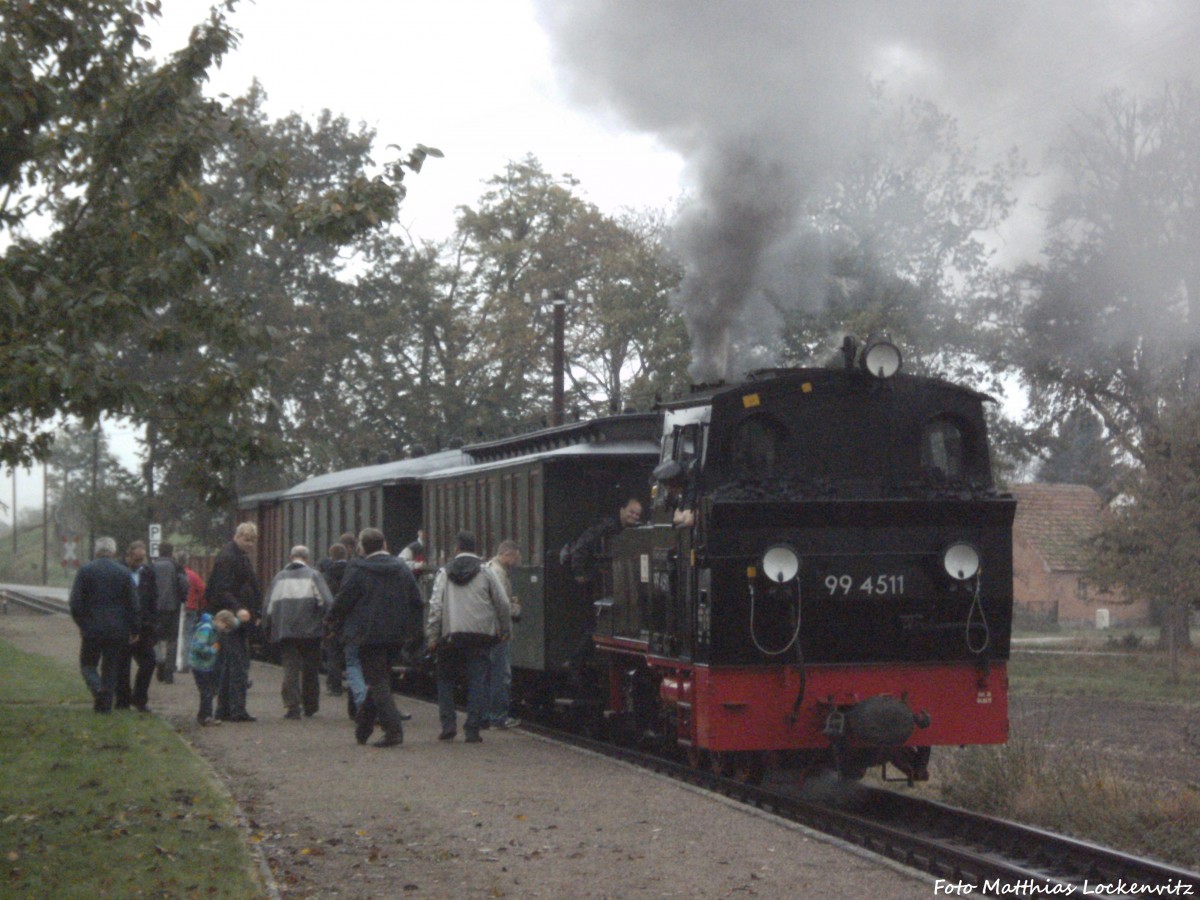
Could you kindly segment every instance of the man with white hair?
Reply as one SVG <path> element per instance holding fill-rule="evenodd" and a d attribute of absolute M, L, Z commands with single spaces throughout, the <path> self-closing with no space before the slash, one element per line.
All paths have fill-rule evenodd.
<path fill-rule="evenodd" d="M 222 610 L 232 611 L 240 624 L 222 639 L 218 659 L 220 675 L 217 699 L 217 719 L 233 722 L 252 722 L 257 720 L 245 709 L 248 686 L 249 660 L 248 626 L 260 615 L 261 590 L 250 555 L 257 545 L 258 531 L 255 523 L 243 522 L 238 525 L 232 541 L 222 549 L 217 556 L 206 587 L 205 602 L 207 611 L 214 614 Z"/>
<path fill-rule="evenodd" d="M 292 548 L 288 565 L 275 576 L 269 588 L 264 624 L 268 640 L 280 647 L 283 669 L 282 696 L 287 719 L 301 719 L 301 706 L 305 717 L 311 717 L 318 711 L 320 692 L 320 644 L 324 629 L 324 619 L 333 602 L 332 595 L 322 574 L 310 566 L 310 554 L 307 547 L 299 545 Z"/>
<path fill-rule="evenodd" d="M 115 539 L 101 536 L 95 543 L 95 559 L 81 567 L 76 574 L 70 596 L 70 612 L 81 633 L 80 667 L 83 677 L 94 698 L 94 711 L 108 714 L 112 708 L 117 679 L 118 661 L 123 649 L 137 639 L 138 609 L 134 586 L 128 570 L 114 559 L 117 547 Z"/>

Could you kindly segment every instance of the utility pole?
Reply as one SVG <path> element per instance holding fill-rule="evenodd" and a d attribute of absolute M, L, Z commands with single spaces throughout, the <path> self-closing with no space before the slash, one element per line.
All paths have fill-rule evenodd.
<path fill-rule="evenodd" d="M 48 552 L 49 542 L 48 535 L 49 527 L 48 504 L 48 484 L 50 477 L 50 464 L 48 456 L 43 464 L 43 521 L 42 525 L 43 541 L 42 586 L 48 585 Z"/>
<path fill-rule="evenodd" d="M 93 430 L 91 486 L 90 508 L 88 517 L 89 527 L 89 535 L 88 546 L 89 560 L 94 550 L 96 537 L 95 530 L 95 522 L 98 512 L 98 500 L 97 496 L 98 484 L 100 428 L 98 423 Z"/>

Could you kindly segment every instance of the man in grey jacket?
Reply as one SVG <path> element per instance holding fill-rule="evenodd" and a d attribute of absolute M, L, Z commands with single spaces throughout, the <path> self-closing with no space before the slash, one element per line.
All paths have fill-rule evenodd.
<path fill-rule="evenodd" d="M 181 629 L 181 620 L 189 589 L 188 578 L 182 567 L 174 560 L 174 548 L 171 543 L 163 542 L 159 546 L 159 555 L 151 564 L 157 595 L 157 616 L 156 631 L 158 640 L 155 646 L 157 681 L 172 684 L 176 665 L 178 642 Z"/>
<path fill-rule="evenodd" d="M 454 704 L 455 678 L 465 672 L 468 684 L 468 714 L 464 726 L 467 743 L 481 743 L 480 732 L 487 714 L 489 650 L 498 640 L 508 640 L 511 630 L 511 611 L 509 597 L 496 576 L 476 553 L 476 538 L 471 532 L 462 531 L 456 537 L 456 556 L 437 576 L 431 594 L 426 634 L 429 649 L 437 653 L 437 689 L 441 732 L 439 740 L 454 740 L 457 722 Z"/>
<path fill-rule="evenodd" d="M 311 717 L 318 711 L 320 692 L 319 676 L 320 656 L 320 642 L 324 632 L 324 619 L 332 604 L 333 598 L 323 576 L 309 565 L 310 553 L 306 546 L 295 546 L 291 551 L 289 564 L 275 576 L 270 586 L 264 623 L 270 643 L 279 645 L 283 664 L 282 698 L 286 709 L 285 718 L 300 719 L 302 706 L 304 716 Z"/>

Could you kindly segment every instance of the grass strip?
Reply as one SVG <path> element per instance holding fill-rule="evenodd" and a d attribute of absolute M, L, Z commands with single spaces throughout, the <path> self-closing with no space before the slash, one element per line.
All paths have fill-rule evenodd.
<path fill-rule="evenodd" d="M 94 713 L 80 675 L 65 666 L 21 651 L 0 640 L 0 771 L 5 773 L 0 786 L 0 895 L 25 897 L 179 897 L 236 898 L 261 897 L 265 893 L 236 824 L 233 803 L 198 759 L 163 720 L 134 712 Z"/>
<path fill-rule="evenodd" d="M 1190 706 L 1196 705 L 1200 696 L 1200 655 L 1194 653 L 1180 654 L 1178 670 L 1179 681 L 1171 684 L 1169 654 L 1140 649 L 1126 652 L 1085 653 L 1013 653 L 1008 666 L 1011 692 L 1017 695 L 1086 697 Z"/>

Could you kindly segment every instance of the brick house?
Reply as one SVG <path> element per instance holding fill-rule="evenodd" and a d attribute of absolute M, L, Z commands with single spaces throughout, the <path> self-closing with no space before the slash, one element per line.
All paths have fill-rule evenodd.
<path fill-rule="evenodd" d="M 1011 491 L 1018 503 L 1014 526 L 1013 540 L 1015 624 L 1026 627 L 1048 624 L 1095 625 L 1103 623 L 1106 609 L 1109 624 L 1125 626 L 1146 624 L 1149 618 L 1148 603 L 1127 601 L 1119 591 L 1102 593 L 1087 581 L 1083 568 L 1085 554 L 1084 545 L 1105 513 L 1105 507 L 1096 491 L 1085 485 L 1031 483 L 1011 486 Z"/>

